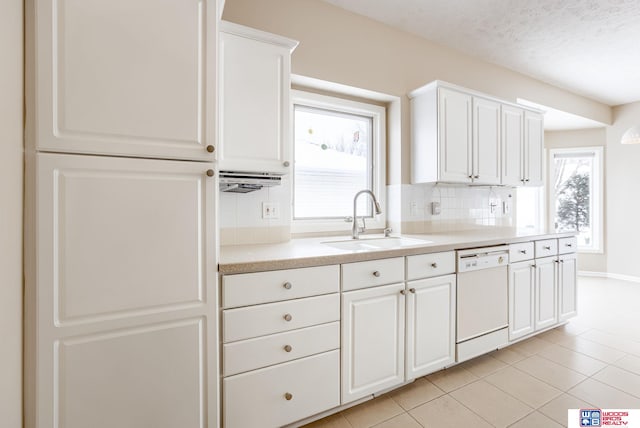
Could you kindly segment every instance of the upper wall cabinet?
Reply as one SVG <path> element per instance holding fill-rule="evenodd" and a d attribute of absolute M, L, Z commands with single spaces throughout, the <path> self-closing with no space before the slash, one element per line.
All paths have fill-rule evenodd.
<path fill-rule="evenodd" d="M 286 174 L 290 171 L 292 164 L 291 133 L 290 126 L 291 116 L 290 93 L 290 57 L 298 42 L 268 33 L 222 21 L 220 39 L 220 126 L 218 159 L 220 170 L 224 170 Z"/>
<path fill-rule="evenodd" d="M 412 183 L 441 182 L 483 185 L 511 185 L 538 184 L 537 173 L 541 171 L 542 153 L 542 116 L 529 110 L 532 119 L 525 123 L 525 110 L 481 94 L 439 81 L 435 81 L 410 93 L 412 128 Z M 543 176 L 540 172 L 540 185 Z M 534 116 L 540 121 L 535 123 Z"/>
<path fill-rule="evenodd" d="M 27 37 L 29 81 L 35 83 L 27 87 L 28 120 L 33 125 L 27 140 L 31 147 L 44 151 L 175 159 L 213 160 L 216 112 L 217 0 L 135 0 L 68 0 L 62 1 L 28 0 L 28 13 L 36 18 L 28 21 Z"/>

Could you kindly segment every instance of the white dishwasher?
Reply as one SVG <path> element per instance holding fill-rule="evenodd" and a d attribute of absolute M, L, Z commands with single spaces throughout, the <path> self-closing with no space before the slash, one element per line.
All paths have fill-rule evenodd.
<path fill-rule="evenodd" d="M 457 310 L 456 339 L 456 361 L 461 362 L 504 346 L 508 341 L 508 246 L 504 245 L 457 251 Z"/>

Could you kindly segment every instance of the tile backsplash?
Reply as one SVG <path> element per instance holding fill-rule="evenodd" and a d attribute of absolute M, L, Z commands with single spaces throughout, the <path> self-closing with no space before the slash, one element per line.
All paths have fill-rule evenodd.
<path fill-rule="evenodd" d="M 514 227 L 515 189 L 502 187 L 450 185 L 446 184 L 387 185 L 387 222 L 395 233 L 428 233 L 475 229 L 486 227 Z M 290 177 L 284 177 L 281 185 L 243 194 L 220 192 L 219 213 L 220 241 L 221 245 L 255 244 L 285 242 L 291 238 L 291 194 Z M 276 204 L 279 211 L 278 218 L 265 220 L 262 216 L 262 206 L 264 202 Z M 432 214 L 432 202 L 440 203 L 440 215 Z"/>

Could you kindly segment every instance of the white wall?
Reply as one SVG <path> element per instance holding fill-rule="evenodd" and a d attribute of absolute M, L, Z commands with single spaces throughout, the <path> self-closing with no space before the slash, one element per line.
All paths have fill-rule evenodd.
<path fill-rule="evenodd" d="M 23 2 L 19 0 L 1 0 L 0 5 L 0 50 L 2 57 L 0 65 L 0 274 L 0 425 L 4 428 L 18 428 L 22 426 L 22 292 L 23 288 L 22 271 L 22 218 L 23 196 L 23 31 Z"/>
<path fill-rule="evenodd" d="M 592 129 L 561 131 L 549 131 L 545 132 L 545 148 L 548 150 L 553 149 L 577 147 L 585 147 L 598 146 L 602 147 L 607 145 L 607 131 L 605 127 Z M 606 220 L 608 216 L 608 192 L 604 191 L 603 196 L 603 238 L 604 254 L 598 254 L 580 253 L 578 260 L 578 267 L 580 271 L 601 272 L 607 272 L 607 250 L 608 246 L 607 233 L 607 225 Z M 604 155 L 604 167 L 603 169 L 605 190 L 607 185 L 609 172 L 607 168 L 607 150 L 605 146 Z"/>

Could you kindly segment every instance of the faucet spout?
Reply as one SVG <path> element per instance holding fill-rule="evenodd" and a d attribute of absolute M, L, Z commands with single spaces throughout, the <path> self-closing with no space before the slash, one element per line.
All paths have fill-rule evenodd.
<path fill-rule="evenodd" d="M 352 239 L 359 239 L 360 232 L 364 232 L 366 228 L 363 217 L 363 225 L 362 230 L 359 229 L 357 221 L 357 200 L 359 196 L 363 194 L 368 194 L 373 203 L 375 214 L 378 215 L 382 213 L 380 205 L 375 195 L 371 190 L 366 189 L 360 191 L 355 194 L 353 202 L 352 232 Z"/>

